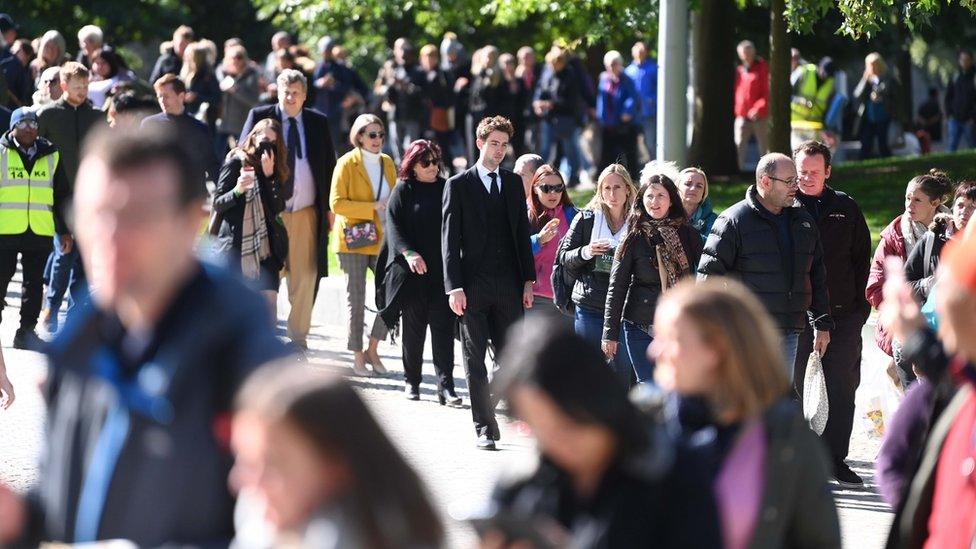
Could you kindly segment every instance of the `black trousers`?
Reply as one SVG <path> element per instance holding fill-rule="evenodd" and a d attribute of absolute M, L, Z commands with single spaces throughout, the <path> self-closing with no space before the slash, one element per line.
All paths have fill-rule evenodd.
<path fill-rule="evenodd" d="M 828 420 L 821 438 L 827 446 L 833 460 L 842 460 L 847 457 L 853 425 L 855 392 L 860 382 L 860 369 L 863 344 L 861 331 L 867 319 L 862 315 L 855 313 L 834 316 L 836 327 L 831 333 L 831 339 L 826 352 L 822 359 L 829 404 Z M 808 326 L 806 330 L 800 334 L 794 372 L 794 386 L 802 399 L 804 376 L 808 359 L 813 347 L 813 329 Z"/>
<path fill-rule="evenodd" d="M 522 297 L 522 285 L 511 276 L 495 276 L 484 274 L 479 276 L 465 289 L 467 308 L 461 319 L 461 336 L 464 366 L 468 385 L 473 419 L 478 436 L 487 435 L 497 439 L 499 432 L 494 413 L 494 401 L 490 394 L 485 358 L 489 340 L 494 345 L 496 360 L 503 350 L 507 330 L 523 316 Z"/>
<path fill-rule="evenodd" d="M 45 266 L 51 251 L 46 249 L 25 251 L 9 250 L 0 250 L 0 316 L 1 316 L 8 287 L 16 271 L 18 257 L 20 253 L 23 276 L 20 318 L 20 329 L 32 331 L 36 327 L 41 310 L 43 298 L 43 278 Z"/>
<path fill-rule="evenodd" d="M 598 169 L 601 170 L 611 163 L 622 163 L 631 174 L 637 174 L 638 126 L 631 124 L 625 124 L 620 126 L 602 129 L 602 146 Z"/>
<path fill-rule="evenodd" d="M 421 383 L 422 375 L 423 354 L 428 326 L 430 327 L 434 367 L 440 388 L 454 389 L 453 369 L 454 365 L 454 328 L 457 316 L 450 309 L 447 296 L 443 292 L 442 285 L 438 284 L 438 291 L 433 292 L 427 291 L 426 295 L 410 296 L 402 306 L 402 358 L 406 383 L 415 387 Z"/>

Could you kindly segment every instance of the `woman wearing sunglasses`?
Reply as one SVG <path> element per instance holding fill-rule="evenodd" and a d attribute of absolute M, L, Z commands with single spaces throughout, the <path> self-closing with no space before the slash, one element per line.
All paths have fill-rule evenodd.
<path fill-rule="evenodd" d="M 384 308 L 379 312 L 387 326 L 394 326 L 402 318 L 402 356 L 406 385 L 405 390 L 408 400 L 419 400 L 425 340 L 428 324 L 431 332 L 434 368 L 437 374 L 437 397 L 441 405 L 459 406 L 461 402 L 454 389 L 454 326 L 457 319 L 450 309 L 445 291 L 441 251 L 442 198 L 446 180 L 440 175 L 442 154 L 438 145 L 428 140 L 415 140 L 407 147 L 400 168 L 400 183 L 393 189 L 387 209 L 386 239 L 380 254 L 380 265 L 385 267 L 377 277 L 378 304 Z"/>
<path fill-rule="evenodd" d="M 552 273 L 559 242 L 568 231 L 570 224 L 578 212 L 569 197 L 561 174 L 550 165 L 544 164 L 537 169 L 532 180 L 532 191 L 527 200 L 530 227 L 533 233 L 530 237 L 536 270 L 536 281 L 533 287 L 535 299 L 531 314 L 557 311 L 553 302 Z"/>
<path fill-rule="evenodd" d="M 370 269 L 376 272 L 378 255 L 383 236 L 383 224 L 389 199 L 396 180 L 396 171 L 393 159 L 381 152 L 386 134 L 381 118 L 371 114 L 363 114 L 356 118 L 348 135 L 353 149 L 338 159 L 333 174 L 330 196 L 330 207 L 335 216 L 332 241 L 342 270 L 346 278 L 346 292 L 349 321 L 347 349 L 354 353 L 353 371 L 358 375 L 372 375 L 365 367 L 367 360 L 376 374 L 386 373 L 377 350 L 379 342 L 387 336 L 387 328 L 379 314 L 373 319 L 368 348 L 363 352 L 363 331 L 366 301 L 366 270 Z"/>

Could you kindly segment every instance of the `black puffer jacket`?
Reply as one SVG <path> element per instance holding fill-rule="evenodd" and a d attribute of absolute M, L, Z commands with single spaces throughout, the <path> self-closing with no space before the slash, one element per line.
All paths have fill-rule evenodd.
<path fill-rule="evenodd" d="M 737 277 L 756 294 L 782 330 L 802 331 L 809 320 L 817 330 L 830 331 L 834 325 L 829 308 L 827 281 L 819 232 L 813 219 L 796 201 L 792 207 L 783 209 L 783 215 L 789 215 L 793 238 L 793 257 L 784 256 L 776 223 L 771 213 L 759 204 L 755 184 L 747 190 L 745 199 L 727 209 L 718 217 L 706 242 L 698 267 L 699 279 L 728 275 Z"/>
<path fill-rule="evenodd" d="M 580 210 L 580 214 L 574 217 L 566 234 L 560 242 L 557 252 L 557 263 L 563 266 L 576 280 L 571 293 L 571 300 L 576 306 L 595 311 L 603 312 L 605 306 L 607 290 L 609 285 L 609 273 L 595 272 L 595 258 L 584 259 L 582 255 L 583 248 L 590 242 L 594 225 L 594 212 L 587 210 Z"/>
<path fill-rule="evenodd" d="M 660 273 L 656 256 L 655 247 L 660 241 L 661 237 L 656 234 L 652 242 L 640 236 L 630 238 L 621 254 L 619 248 L 614 260 L 609 279 L 604 320 L 603 340 L 619 341 L 621 320 L 625 319 L 639 325 L 652 325 L 657 303 L 662 293 Z M 698 232 L 686 223 L 678 229 L 678 235 L 687 258 L 691 276 L 702 254 L 702 244 Z"/>

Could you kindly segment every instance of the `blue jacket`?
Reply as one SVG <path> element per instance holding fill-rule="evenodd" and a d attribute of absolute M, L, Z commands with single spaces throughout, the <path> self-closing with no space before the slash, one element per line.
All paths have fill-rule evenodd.
<path fill-rule="evenodd" d="M 698 231 L 704 243 L 711 231 L 712 226 L 718 216 L 714 211 L 710 199 L 706 198 L 699 206 L 689 220 L 690 225 Z"/>
<path fill-rule="evenodd" d="M 310 83 L 315 89 L 315 98 L 313 107 L 329 117 L 341 116 L 343 110 L 341 104 L 349 92 L 353 90 L 354 84 L 351 69 L 333 61 L 319 63 L 315 70 Z M 331 75 L 336 80 L 332 89 L 320 88 L 316 85 L 317 80 L 327 75 Z"/>
<path fill-rule="evenodd" d="M 567 205 L 563 207 L 568 226 L 570 225 L 578 212 L 574 205 Z M 542 247 L 539 242 L 539 238 L 537 233 L 530 235 L 530 240 L 533 256 L 539 253 Z"/>
<path fill-rule="evenodd" d="M 639 64 L 635 61 L 630 64 L 624 71 L 634 82 L 641 101 L 641 118 L 646 119 L 656 116 L 657 87 L 657 77 L 658 67 L 656 62 L 651 59 L 646 59 L 643 63 Z"/>
<path fill-rule="evenodd" d="M 620 76 L 620 84 L 617 88 L 615 93 L 611 94 L 609 90 L 611 76 L 607 71 L 600 75 L 597 99 L 597 117 L 603 127 L 615 127 L 625 123 L 620 119 L 623 114 L 630 115 L 632 122 L 637 120 L 640 107 L 640 99 L 633 81 L 625 73 Z"/>

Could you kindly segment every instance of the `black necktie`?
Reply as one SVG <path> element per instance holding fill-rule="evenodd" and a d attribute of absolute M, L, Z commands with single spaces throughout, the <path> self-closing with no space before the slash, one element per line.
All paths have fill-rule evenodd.
<path fill-rule="evenodd" d="M 487 174 L 491 180 L 491 188 L 490 193 L 493 198 L 497 198 L 500 194 L 497 179 L 497 174 L 493 172 Z"/>
<path fill-rule="evenodd" d="M 289 156 L 293 155 L 299 159 L 303 158 L 303 154 L 301 148 L 301 143 L 297 124 L 297 120 L 293 117 L 289 117 L 288 121 L 289 123 L 289 127 L 287 139 L 287 145 L 289 152 Z"/>

